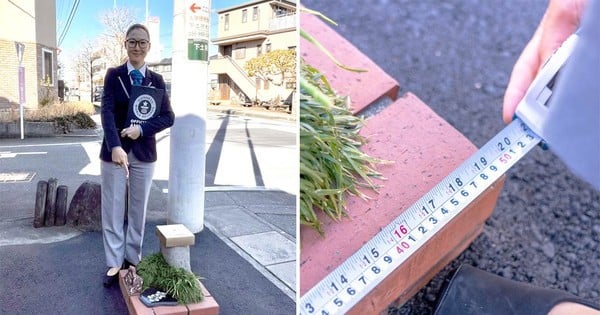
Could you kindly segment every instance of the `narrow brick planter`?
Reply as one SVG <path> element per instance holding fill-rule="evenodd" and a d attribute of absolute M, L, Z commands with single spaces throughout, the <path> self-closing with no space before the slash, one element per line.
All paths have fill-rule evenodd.
<path fill-rule="evenodd" d="M 376 184 L 384 185 L 377 193 L 365 191 L 373 198 L 366 201 L 357 197 L 350 197 L 347 202 L 349 217 L 335 223 L 324 215 L 319 215 L 325 229 L 325 237 L 306 227 L 301 227 L 300 294 L 304 294 L 337 267 L 434 186 L 477 150 L 472 143 L 435 113 L 415 95 L 408 93 L 368 120 L 361 133 L 370 141 L 360 149 L 375 157 L 393 161 L 393 164 L 378 166 L 379 170 L 387 180 L 375 180 Z M 502 178 L 448 223 L 406 261 L 397 268 L 362 300 L 350 310 L 349 314 L 375 314 L 382 311 L 393 302 L 402 303 L 409 299 L 448 263 L 462 252 L 480 234 L 485 220 L 491 215 L 503 182 Z M 352 66 L 364 67 L 377 75 L 366 80 L 361 79 L 361 86 L 349 89 L 345 85 L 348 79 L 356 80 L 367 73 L 350 73 L 337 67 L 319 52 L 310 47 L 305 41 L 301 42 L 302 57 L 325 74 L 334 88 L 341 94 L 349 94 L 356 112 L 384 96 L 395 97 L 389 93 L 398 87 L 388 88 L 394 81 L 365 56 L 321 22 L 312 17 L 305 18 L 303 14 L 300 26 L 329 47 L 335 47 L 335 52 L 344 51 L 342 61 Z"/>
<path fill-rule="evenodd" d="M 125 288 L 124 282 L 124 278 L 127 273 L 127 270 L 121 270 L 119 276 L 119 283 L 123 297 L 126 303 L 130 315 L 157 315 L 161 314 L 168 315 L 217 315 L 219 312 L 219 307 L 215 299 L 210 294 L 206 288 L 200 282 L 204 298 L 202 302 L 193 304 L 172 306 L 159 306 L 151 308 L 144 305 L 139 299 L 139 294 L 135 295 L 129 296 Z"/>

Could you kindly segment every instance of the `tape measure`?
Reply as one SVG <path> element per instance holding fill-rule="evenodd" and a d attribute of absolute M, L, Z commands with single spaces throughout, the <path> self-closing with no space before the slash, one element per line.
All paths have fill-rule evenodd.
<path fill-rule="evenodd" d="M 505 173 L 511 167 L 542 140 L 540 136 L 541 124 L 547 112 L 547 106 L 555 79 L 571 52 L 577 40 L 577 35 L 572 35 L 549 59 L 534 80 L 525 96 L 517 108 L 517 118 L 509 124 L 474 154 L 415 203 L 385 227 L 355 253 L 301 297 L 299 305 L 299 314 L 308 315 L 314 314 L 321 315 L 343 314 L 349 310 L 440 230 Z"/>

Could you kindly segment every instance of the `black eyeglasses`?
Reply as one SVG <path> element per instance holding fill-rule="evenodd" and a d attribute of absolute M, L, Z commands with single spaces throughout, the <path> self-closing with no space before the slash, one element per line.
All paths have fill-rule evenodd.
<path fill-rule="evenodd" d="M 141 40 L 127 39 L 126 42 L 128 48 L 135 48 L 138 43 L 140 48 L 145 48 L 148 46 L 149 42 L 148 40 Z"/>

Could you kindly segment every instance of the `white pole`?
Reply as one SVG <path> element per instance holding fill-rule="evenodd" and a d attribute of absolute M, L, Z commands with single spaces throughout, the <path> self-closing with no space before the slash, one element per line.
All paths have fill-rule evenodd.
<path fill-rule="evenodd" d="M 25 92 L 25 69 L 22 63 L 25 46 L 24 44 L 19 42 L 15 42 L 15 46 L 17 54 L 18 64 L 19 62 L 18 69 L 18 76 L 19 92 L 19 96 L 20 128 L 20 132 L 21 140 L 25 139 L 24 138 L 24 114 Z"/>
<path fill-rule="evenodd" d="M 207 49 L 209 37 L 210 1 L 206 0 L 195 1 L 185 0 L 174 0 L 172 69 L 172 90 L 171 101 L 176 118 L 174 124 L 171 128 L 170 145 L 170 160 L 168 214 L 168 224 L 183 224 L 193 233 L 200 232 L 204 226 L 204 198 L 206 113 L 208 97 L 208 53 Z M 207 43 L 205 48 L 201 43 Z"/>
<path fill-rule="evenodd" d="M 23 102 L 20 102 L 20 139 L 23 140 L 24 138 L 24 106 Z"/>

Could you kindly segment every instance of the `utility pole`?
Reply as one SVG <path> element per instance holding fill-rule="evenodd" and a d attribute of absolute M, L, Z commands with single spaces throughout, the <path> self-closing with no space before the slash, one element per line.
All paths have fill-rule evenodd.
<path fill-rule="evenodd" d="M 145 21 L 146 25 L 148 24 L 149 12 L 149 7 L 148 0 L 146 0 L 145 5 Z"/>
<path fill-rule="evenodd" d="M 93 102 L 94 102 L 94 84 L 93 80 L 94 76 L 94 67 L 93 65 L 94 61 L 100 59 L 100 56 L 92 54 L 90 57 L 90 67 L 89 71 L 90 75 L 90 101 Z"/>
<path fill-rule="evenodd" d="M 208 50 L 210 11 L 210 0 L 174 0 L 172 59 L 172 93 L 171 100 L 176 117 L 174 124 L 171 128 L 170 145 L 170 161 L 168 211 L 168 224 L 183 224 L 193 233 L 200 232 L 204 226 L 204 198 L 206 114 L 208 98 Z"/>

